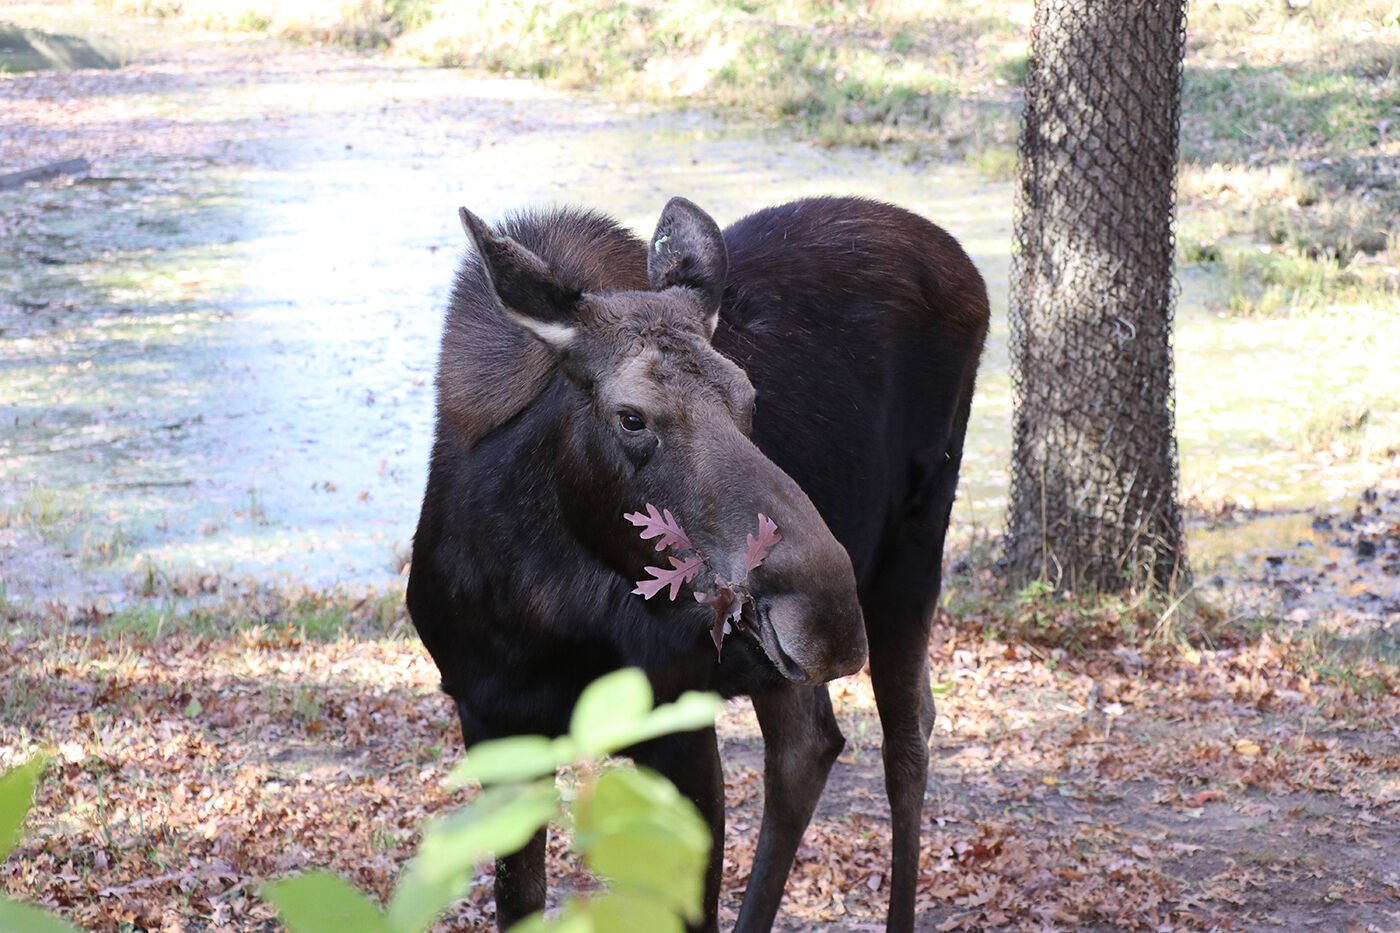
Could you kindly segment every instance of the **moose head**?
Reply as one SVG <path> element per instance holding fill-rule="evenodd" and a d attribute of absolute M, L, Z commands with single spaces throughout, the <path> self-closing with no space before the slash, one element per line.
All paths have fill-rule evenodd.
<path fill-rule="evenodd" d="M 851 561 L 799 485 L 763 454 L 751 439 L 756 393 L 745 371 L 715 349 L 711 341 L 720 322 L 728 260 L 724 238 L 714 220 L 690 201 L 676 197 L 666 205 L 647 249 L 647 289 L 588 293 L 569 286 L 569 278 L 518 241 L 499 234 L 463 207 L 459 215 L 503 314 L 539 342 L 555 383 L 565 395 L 554 428 L 555 469 L 550 480 L 571 533 L 627 581 L 639 580 L 645 563 L 657 561 L 655 551 L 623 517 L 655 505 L 670 511 L 685 528 L 690 546 L 706 557 L 706 568 L 688 584 L 702 598 L 726 581 L 745 580 L 743 615 L 735 614 L 738 640 L 792 682 L 817 684 L 855 671 L 865 662 L 866 640 Z M 688 596 L 673 603 L 649 602 L 670 623 L 693 626 L 701 639 L 715 615 Z M 745 545 L 761 513 L 779 529 L 783 540 L 754 569 Z"/>

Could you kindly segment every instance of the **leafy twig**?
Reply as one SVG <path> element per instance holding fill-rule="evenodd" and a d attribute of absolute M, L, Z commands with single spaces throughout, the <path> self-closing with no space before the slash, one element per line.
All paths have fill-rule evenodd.
<path fill-rule="evenodd" d="M 725 584 L 716 574 L 715 581 L 718 591 L 715 595 L 699 592 L 695 593 L 695 599 L 712 610 L 714 614 L 714 621 L 709 631 L 715 644 L 718 658 L 722 649 L 723 640 L 738 623 L 745 603 L 752 600 L 752 596 L 745 591 L 738 591 Z"/>
<path fill-rule="evenodd" d="M 782 540 L 782 535 L 778 533 L 776 523 L 760 512 L 758 516 L 759 532 L 757 539 L 751 534 L 746 536 L 747 547 L 744 559 L 746 574 L 761 565 L 776 544 Z"/>
<path fill-rule="evenodd" d="M 665 568 L 650 566 L 642 568 L 655 579 L 637 581 L 633 594 L 649 599 L 669 587 L 669 600 L 676 600 L 682 583 L 692 583 L 702 568 L 707 570 L 714 581 L 715 592 L 694 591 L 695 600 L 710 609 L 715 616 L 709 630 L 719 656 L 723 640 L 739 623 L 743 607 L 754 600 L 746 585 L 749 573 L 758 568 L 782 539 L 775 522 L 758 512 L 758 535 L 746 534 L 746 548 L 743 560 L 744 576 L 738 581 L 726 580 L 717 573 L 709 559 L 692 544 L 687 534 L 669 509 L 659 510 L 652 503 L 646 503 L 646 512 L 624 513 L 624 518 L 642 530 L 638 533 L 643 540 L 656 539 L 655 550 L 660 551 L 670 547 L 680 553 L 668 557 L 671 567 Z"/>

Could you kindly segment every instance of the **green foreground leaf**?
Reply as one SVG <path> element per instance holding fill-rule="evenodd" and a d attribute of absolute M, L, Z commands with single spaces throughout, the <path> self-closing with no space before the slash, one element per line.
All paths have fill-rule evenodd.
<path fill-rule="evenodd" d="M 0 929 L 8 933 L 78 933 L 77 927 L 72 926 L 40 908 L 0 898 Z"/>
<path fill-rule="evenodd" d="M 325 872 L 312 872 L 263 885 L 260 890 L 260 895 L 274 904 L 281 920 L 291 933 L 346 933 L 351 930 L 366 933 L 392 933 L 380 910 L 366 895 L 338 876 Z"/>
<path fill-rule="evenodd" d="M 464 760 L 456 765 L 446 779 L 449 786 L 463 786 L 472 782 L 488 785 L 529 780 L 553 774 L 559 766 L 571 760 L 577 752 L 574 743 L 567 738 L 553 739 L 535 735 L 512 737 L 478 743 L 469 749 Z"/>
<path fill-rule="evenodd" d="M 640 669 L 625 669 L 600 678 L 584 691 L 572 715 L 570 735 L 554 739 L 537 736 L 511 737 L 477 744 L 449 776 L 448 784 L 478 782 L 489 786 L 464 807 L 426 825 L 419 849 L 403 873 L 383 914 L 368 897 L 332 874 L 314 873 L 265 885 L 262 889 L 292 933 L 420 933 L 469 890 L 472 873 L 481 861 L 518 851 L 560 811 L 553 775 L 560 765 L 596 760 L 628 746 L 667 734 L 711 726 L 723 703 L 717 695 L 692 692 L 654 709 L 651 685 Z M 576 845 L 593 869 L 608 879 L 613 890 L 590 900 L 571 899 L 558 916 L 531 916 L 514 928 L 517 933 L 591 933 L 595 931 L 682 930 L 681 916 L 697 921 L 702 915 L 703 877 L 711 841 L 708 830 L 695 808 L 662 776 L 628 767 L 607 770 L 590 790 L 585 790 L 575 805 Z"/>
<path fill-rule="evenodd" d="M 657 707 L 638 725 L 630 744 L 665 735 L 693 730 L 712 726 L 723 705 L 723 700 L 715 693 L 689 691 L 680 696 L 675 702 Z"/>
<path fill-rule="evenodd" d="M 627 668 L 603 676 L 585 688 L 571 716 L 570 733 L 582 753 L 589 756 L 603 756 L 634 743 L 637 728 L 652 710 L 653 693 L 646 675 L 637 668 Z"/>
<path fill-rule="evenodd" d="M 561 914 L 550 917 L 541 912 L 530 915 L 511 927 L 509 933 L 593 933 L 596 928 L 589 911 L 589 901 L 572 899 L 565 905 Z"/>
<path fill-rule="evenodd" d="M 388 924 L 397 933 L 418 933 L 426 928 L 441 912 L 467 892 L 474 867 L 485 858 L 517 852 L 558 811 L 558 796 L 552 777 L 532 784 L 504 786 L 485 790 L 464 807 L 427 825 L 420 848 L 394 890 L 388 909 Z"/>
<path fill-rule="evenodd" d="M 705 867 L 711 843 L 708 828 L 694 806 L 663 777 L 650 771 L 627 767 L 612 769 L 599 778 L 591 796 L 580 798 L 575 807 L 576 846 L 583 851 L 590 868 L 610 880 L 615 893 L 648 901 L 696 921 L 701 917 Z"/>
<path fill-rule="evenodd" d="M 35 787 L 47 761 L 46 756 L 39 755 L 0 776 L 0 861 L 4 860 L 20 838 L 24 820 L 33 803 Z"/>
<path fill-rule="evenodd" d="M 628 668 L 604 676 L 585 689 L 575 708 L 569 730 L 579 752 L 586 756 L 601 757 L 646 740 L 673 733 L 703 728 L 712 725 L 722 706 L 722 700 L 716 694 L 691 691 L 683 694 L 674 702 L 652 709 L 653 695 L 649 681 L 640 669 Z"/>
<path fill-rule="evenodd" d="M 631 933 L 644 929 L 650 933 L 684 933 L 685 925 L 679 916 L 671 909 L 656 901 L 627 892 L 613 891 L 593 899 L 589 904 L 593 922 L 591 927 L 594 933 Z"/>

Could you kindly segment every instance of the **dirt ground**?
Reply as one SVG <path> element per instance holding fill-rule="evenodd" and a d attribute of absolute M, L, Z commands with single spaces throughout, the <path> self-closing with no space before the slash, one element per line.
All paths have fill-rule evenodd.
<path fill-rule="evenodd" d="M 27 443 L 91 441 L 75 461 L 116 477 L 120 498 L 49 504 L 22 478 L 51 469 L 34 448 L 6 446 L 5 596 L 0 612 L 0 767 L 45 746 L 55 753 L 25 840 L 0 870 L 0 888 L 98 930 L 269 930 L 274 925 L 256 883 L 289 871 L 326 866 L 382 898 L 413 848 L 422 819 L 462 800 L 439 785 L 460 752 L 453 715 L 393 596 L 400 568 L 337 549 L 335 542 L 377 528 L 382 546 L 422 481 L 390 452 L 334 476 L 284 465 L 351 458 L 389 433 L 426 432 L 425 415 L 404 414 L 430 390 L 433 329 L 404 314 L 390 334 L 360 333 L 316 374 L 366 368 L 352 401 L 359 416 L 344 449 L 278 435 L 286 408 L 242 407 L 238 380 L 202 422 L 161 421 L 163 389 L 127 424 L 119 392 L 100 419 L 24 430 Z M 1282 517 L 1303 531 L 1233 548 L 1199 583 L 1230 615 L 1196 648 L 1167 641 L 1130 648 L 1089 636 L 1075 651 L 1050 646 L 1079 624 L 1071 607 L 1046 606 L 1013 627 L 983 611 L 940 616 L 930 654 L 939 706 L 919 893 L 920 929 L 1400 931 L 1400 681 L 1394 661 L 1400 556 L 1400 476 L 1343 508 Z M 213 211 L 287 161 L 318 157 L 305 176 L 316 197 L 283 193 L 301 211 L 356 202 L 357 152 L 380 149 L 379 165 L 431 163 L 436 148 L 503 148 L 504 155 L 463 162 L 462 173 L 546 172 L 572 134 L 602 133 L 605 146 L 636 135 L 672 162 L 684 159 L 671 122 L 333 50 L 192 35 L 155 45 L 133 25 L 126 68 L 1 78 L 0 167 L 9 170 L 82 154 L 96 166 L 90 177 L 50 180 L 0 199 L 0 235 L 50 274 L 0 294 L 0 335 L 11 369 L 61 361 L 66 383 L 87 390 L 84 349 L 143 308 L 155 288 L 178 324 L 215 347 L 228 334 L 186 313 L 211 291 L 208 226 L 198 226 L 171 261 L 198 264 L 198 281 L 116 282 L 100 270 L 157 259 L 161 205 L 198 201 Z M 888 833 L 874 705 L 863 675 L 832 688 L 848 743 L 793 869 L 781 929 L 882 930 Z M 314 566 L 331 577 L 353 564 L 390 596 L 292 594 L 172 563 L 151 573 L 121 561 L 121 535 L 88 536 L 107 522 L 138 543 L 187 526 L 194 542 L 247 532 L 243 553 L 257 557 L 276 544 L 283 486 L 337 517 L 317 541 L 340 562 Z M 736 917 L 761 811 L 761 747 L 750 707 L 736 701 L 721 719 L 729 803 L 723 918 Z M 441 226 L 415 240 L 411 285 L 370 284 L 377 245 L 336 242 L 335 276 L 396 303 L 430 305 L 446 284 L 457 240 L 448 209 Z M 746 137 L 701 188 L 736 198 L 809 156 L 766 157 L 763 140 Z M 240 339 L 293 313 L 254 287 L 214 319 L 250 321 Z M 75 577 L 90 594 L 112 566 L 110 601 L 17 600 L 41 563 L 45 593 Z M 371 215 L 390 240 L 403 217 L 463 193 L 412 187 L 405 172 L 403 204 Z M 489 867 L 440 929 L 490 929 Z M 589 885 L 558 838 L 551 847 L 552 896 Z M 643 216 L 663 201 L 664 180 L 640 176 L 619 212 Z M 272 444 L 247 450 L 206 440 L 263 417 Z M 285 278 L 314 264 L 291 241 L 256 257 Z M 103 378 L 136 371 L 164 344 L 136 341 Z M 1195 517 L 1228 533 L 1274 517 L 1219 511 Z M 228 460 L 267 467 L 253 496 L 241 476 L 212 481 Z M 76 227 L 61 244 L 31 237 L 65 210 Z M 325 318 L 304 320 L 280 345 L 320 338 Z M 172 609 L 209 597 L 183 631 L 172 631 Z M 545 153 L 509 148 L 520 135 L 546 140 Z M 309 617 L 345 628 L 341 638 L 310 630 Z M 293 404 L 310 405 L 316 383 L 299 383 Z M 46 388 L 10 382 L 27 404 Z M 276 214 L 247 222 L 265 230 L 289 219 Z M 161 459 L 192 437 L 197 454 Z M 583 188 L 588 166 L 559 171 Z M 64 346 L 33 349 L 58 331 Z"/>

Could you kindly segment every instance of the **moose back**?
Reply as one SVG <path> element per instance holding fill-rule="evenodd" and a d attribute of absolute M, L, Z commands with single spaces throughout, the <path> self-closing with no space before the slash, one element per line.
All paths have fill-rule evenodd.
<path fill-rule="evenodd" d="M 518 733 L 562 734 L 583 686 L 623 665 L 644 669 L 660 702 L 693 688 L 752 696 L 765 743 L 765 814 L 737 929 L 766 930 L 773 924 L 795 851 L 843 743 L 824 683 L 868 665 L 881 720 L 893 843 L 888 929 L 911 930 L 932 708 L 926 645 L 989 305 L 982 279 L 960 245 L 942 229 L 905 210 L 863 198 L 812 198 L 758 211 L 724 230 L 689 200 L 668 202 L 648 243 L 597 213 L 567 209 L 513 215 L 493 228 L 463 208 L 460 214 L 473 250 L 459 268 L 450 300 L 438 367 L 436 433 L 408 587 L 410 614 L 457 707 L 466 744 Z M 652 740 L 629 754 L 670 778 L 706 818 L 715 841 L 706 880 L 705 930 L 716 928 L 724 830 L 723 785 L 715 732 L 709 729 Z M 497 920 L 502 929 L 545 904 L 545 838 L 542 832 L 520 852 L 497 860 Z"/>

